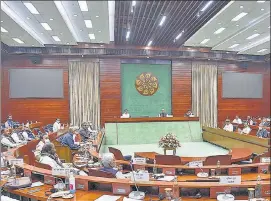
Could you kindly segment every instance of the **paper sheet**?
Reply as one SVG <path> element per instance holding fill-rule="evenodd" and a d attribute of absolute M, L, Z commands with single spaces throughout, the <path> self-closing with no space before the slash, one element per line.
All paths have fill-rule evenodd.
<path fill-rule="evenodd" d="M 139 201 L 134 199 L 124 197 L 123 200 L 124 201 Z"/>
<path fill-rule="evenodd" d="M 159 181 L 173 181 L 174 180 L 174 176 L 164 176 L 164 178 L 162 178 L 156 179 Z"/>
<path fill-rule="evenodd" d="M 121 197 L 119 196 L 114 196 L 108 195 L 104 195 L 95 200 L 96 201 L 115 201 L 119 199 Z"/>

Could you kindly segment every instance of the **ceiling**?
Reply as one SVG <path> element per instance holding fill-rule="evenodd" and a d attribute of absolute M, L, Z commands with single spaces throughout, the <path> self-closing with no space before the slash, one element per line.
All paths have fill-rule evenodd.
<path fill-rule="evenodd" d="M 270 53 L 270 0 L 260 3 L 256 1 L 164 1 L 114 1 L 110 0 L 108 1 L 1 1 L 1 41 L 9 46 L 40 47 L 46 46 L 69 45 L 78 45 L 78 43 L 93 43 L 102 45 L 112 43 L 119 45 L 154 46 L 165 47 L 173 47 L 178 48 L 183 46 L 196 47 L 207 47 L 213 50 L 224 51 L 234 51 L 241 54 L 264 55 Z M 236 22 L 230 20 L 241 12 L 249 13 Z M 213 34 L 218 28 L 225 28 L 220 34 Z M 260 34 L 251 40 L 245 39 L 253 34 Z M 91 21 L 89 27 L 86 26 L 85 20 Z M 29 9 L 29 5 L 34 7 L 37 11 Z M 205 44 L 201 44 L 204 39 L 209 39 Z M 44 26 L 49 25 L 49 30 L 45 30 Z M 228 48 L 235 44 L 240 44 L 233 48 Z M 83 9 L 83 4 L 87 5 Z"/>
<path fill-rule="evenodd" d="M 202 27 L 191 37 L 185 42 L 184 46 L 209 47 L 213 50 L 234 51 L 240 54 L 265 55 L 270 53 L 270 1 L 231 1 L 218 13 L 207 23 Z M 232 21 L 233 17 L 234 18 L 241 13 L 248 13 L 237 21 Z M 225 28 L 221 33 L 214 33 L 221 28 Z"/>

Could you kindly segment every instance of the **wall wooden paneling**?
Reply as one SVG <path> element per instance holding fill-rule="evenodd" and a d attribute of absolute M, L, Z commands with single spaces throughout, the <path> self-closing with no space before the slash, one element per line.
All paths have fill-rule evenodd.
<path fill-rule="evenodd" d="M 1 95 L 1 112 L 2 122 L 4 122 L 8 114 L 12 114 L 14 121 L 24 122 L 27 120 L 40 121 L 45 124 L 54 123 L 56 118 L 60 118 L 63 123 L 69 122 L 69 96 L 68 73 L 68 63 L 67 59 L 63 58 L 43 58 L 41 64 L 34 64 L 26 57 L 15 56 L 7 58 L 2 64 L 2 72 Z M 9 98 L 9 69 L 13 68 L 60 68 L 64 70 L 63 80 L 64 82 L 64 98 L 60 99 L 22 99 L 24 98 L 17 99 L 13 99 Z"/>

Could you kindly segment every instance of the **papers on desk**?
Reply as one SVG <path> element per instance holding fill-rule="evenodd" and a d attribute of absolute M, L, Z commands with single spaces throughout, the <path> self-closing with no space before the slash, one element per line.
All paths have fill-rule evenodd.
<path fill-rule="evenodd" d="M 138 200 L 124 197 L 123 200 L 124 201 L 138 201 Z"/>
<path fill-rule="evenodd" d="M 165 176 L 162 178 L 156 179 L 159 181 L 168 181 L 169 182 L 174 180 L 175 176 Z"/>
<path fill-rule="evenodd" d="M 45 185 L 44 184 L 44 183 L 37 181 L 39 182 L 35 182 L 31 184 L 31 187 L 36 187 Z"/>
<path fill-rule="evenodd" d="M 104 195 L 95 200 L 96 201 L 114 201 L 118 200 L 121 196 L 114 196 L 108 195 Z"/>

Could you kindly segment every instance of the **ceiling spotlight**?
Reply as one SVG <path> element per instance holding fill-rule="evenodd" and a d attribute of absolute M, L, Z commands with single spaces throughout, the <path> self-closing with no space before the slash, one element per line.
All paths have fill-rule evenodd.
<path fill-rule="evenodd" d="M 75 14 L 72 16 L 76 17 L 79 15 Z"/>
<path fill-rule="evenodd" d="M 50 18 L 50 21 L 53 21 L 53 18 Z"/>
<path fill-rule="evenodd" d="M 261 10 L 262 11 L 264 11 L 263 7 Z"/>
<path fill-rule="evenodd" d="M 31 18 L 27 17 L 28 20 Z"/>
<path fill-rule="evenodd" d="M 1 20 L 1 23 L 3 23 L 3 20 Z"/>
<path fill-rule="evenodd" d="M 201 10 L 202 12 L 206 10 L 213 2 L 214 1 L 210 1 L 207 3 L 206 4 Z"/>
<path fill-rule="evenodd" d="M 67 42 L 67 46 L 68 45 L 71 43 Z"/>
<path fill-rule="evenodd" d="M 162 26 L 166 19 L 166 16 L 163 16 L 159 24 L 159 26 Z"/>
<path fill-rule="evenodd" d="M 240 7 L 241 8 L 243 8 L 242 4 Z"/>
<path fill-rule="evenodd" d="M 32 46 L 34 46 L 33 43 Z"/>
<path fill-rule="evenodd" d="M 97 18 L 100 16 L 96 15 L 96 19 Z"/>
<path fill-rule="evenodd" d="M 88 11 L 88 9 L 87 2 L 85 1 L 78 1 L 80 9 L 82 10 L 80 11 Z"/>
<path fill-rule="evenodd" d="M 99 30 L 98 32 L 100 33 L 102 31 Z"/>
<path fill-rule="evenodd" d="M 239 44 L 235 44 L 229 47 L 230 48 L 234 48 L 238 46 L 239 46 Z"/>
<path fill-rule="evenodd" d="M 243 12 L 239 14 L 230 21 L 238 21 L 239 20 L 248 14 L 248 13 Z"/>
<path fill-rule="evenodd" d="M 236 26 L 238 27 L 240 25 L 237 24 Z"/>
<path fill-rule="evenodd" d="M 152 41 L 148 41 L 150 42 L 146 45 L 149 46 L 152 44 Z"/>
<path fill-rule="evenodd" d="M 132 1 L 132 6 L 134 7 L 136 5 L 136 1 Z"/>
<path fill-rule="evenodd" d="M 126 36 L 126 40 L 128 40 L 130 36 L 130 31 L 127 31 Z"/>
<path fill-rule="evenodd" d="M 270 29 L 270 25 L 268 28 Z"/>

